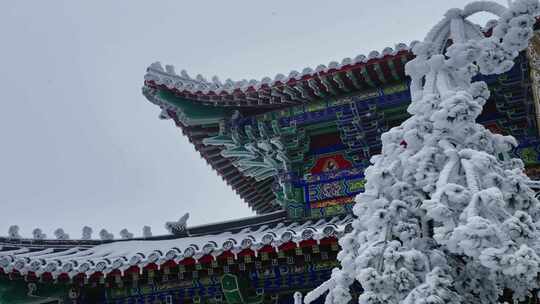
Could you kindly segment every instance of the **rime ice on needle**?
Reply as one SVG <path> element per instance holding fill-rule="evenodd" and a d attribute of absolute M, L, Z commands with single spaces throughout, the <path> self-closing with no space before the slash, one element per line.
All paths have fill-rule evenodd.
<path fill-rule="evenodd" d="M 508 158 L 508 151 L 518 144 L 513 137 L 494 134 L 475 122 L 489 96 L 489 90 L 485 82 L 473 82 L 472 78 L 479 73 L 486 75 L 504 73 L 512 67 L 514 58 L 526 48 L 533 33 L 534 16 L 539 10 L 538 0 L 518 0 L 510 4 L 509 8 L 487 1 L 472 2 L 463 9 L 452 9 L 428 34 L 424 41 L 415 45 L 413 51 L 417 58 L 406 64 L 406 74 L 411 77 L 412 102 L 407 111 L 413 116 L 382 136 L 382 153 L 370 159 L 372 164 L 366 171 L 366 191 L 358 196 L 354 211 L 357 218 L 353 223 L 354 231 L 340 239 L 342 250 L 338 256 L 342 268 L 334 269 L 331 279 L 304 297 L 307 304 L 327 292 L 326 303 L 348 303 L 351 299 L 348 288 L 356 279 L 365 291 L 359 298 L 359 304 L 426 303 L 497 303 L 499 293 L 505 288 L 513 289 L 516 300 L 522 298 L 538 285 L 536 278 L 540 270 L 539 263 L 540 204 L 529 187 L 530 179 L 524 175 L 522 160 Z M 490 12 L 500 17 L 490 37 L 486 37 L 478 26 L 465 19 L 476 12 Z M 453 44 L 446 47 L 450 38 Z"/>

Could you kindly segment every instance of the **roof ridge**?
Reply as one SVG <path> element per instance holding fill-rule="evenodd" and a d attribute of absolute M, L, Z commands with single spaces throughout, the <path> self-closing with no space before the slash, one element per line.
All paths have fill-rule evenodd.
<path fill-rule="evenodd" d="M 81 238 L 65 239 L 38 239 L 23 237 L 11 237 L 0 236 L 0 250 L 2 247 L 19 246 L 23 245 L 29 247 L 58 246 L 92 246 L 104 243 L 138 240 L 151 240 L 176 239 L 204 234 L 210 234 L 217 231 L 217 226 L 222 233 L 227 228 L 229 232 L 243 229 L 247 227 L 252 227 L 259 226 L 281 220 L 285 218 L 286 211 L 282 210 L 278 210 L 270 213 L 263 214 L 234 219 L 187 227 L 187 234 L 182 236 L 171 234 L 162 234 L 149 237 L 139 236 L 131 238 L 121 238 L 109 240 L 97 239 L 85 239 Z"/>
<path fill-rule="evenodd" d="M 320 64 L 315 68 L 309 67 L 303 68 L 301 72 L 292 69 L 287 76 L 281 73 L 276 74 L 273 78 L 266 76 L 260 80 L 252 79 L 233 80 L 229 78 L 224 82 L 220 81 L 219 76 L 213 76 L 211 82 L 207 81 L 205 77 L 199 74 L 194 78 L 190 77 L 186 70 L 182 70 L 180 75 L 177 74 L 173 65 L 165 65 L 165 69 L 159 61 L 153 63 L 147 68 L 147 72 L 144 77 L 144 81 L 152 81 L 165 86 L 171 89 L 186 90 L 192 93 L 201 92 L 205 94 L 213 92 L 219 95 L 223 92 L 230 93 L 236 90 L 247 91 L 251 88 L 257 90 L 264 86 L 274 86 L 287 83 L 292 80 L 300 80 L 318 75 L 330 73 L 335 70 L 339 70 L 344 67 L 360 64 L 366 64 L 371 61 L 378 60 L 388 56 L 395 56 L 400 53 L 411 51 L 418 41 L 414 40 L 408 45 L 404 43 L 398 43 L 393 47 L 386 47 L 380 52 L 376 50 L 371 51 L 368 55 L 360 54 L 353 58 L 349 57 L 342 58 L 341 63 L 334 61 L 329 62 L 328 65 Z"/>
<path fill-rule="evenodd" d="M 186 70 L 181 70 L 180 75 L 176 74 L 175 69 L 173 65 L 166 65 L 163 67 L 159 61 L 153 63 L 147 68 L 147 72 L 144 77 L 145 81 L 157 83 L 159 85 L 164 85 L 170 89 L 175 89 L 181 91 L 186 91 L 193 94 L 200 92 L 204 94 L 208 94 L 212 92 L 218 95 L 224 93 L 230 94 L 236 90 L 240 90 L 244 93 L 251 89 L 258 90 L 264 86 L 272 87 L 285 84 L 290 81 L 294 81 L 305 80 L 319 75 L 323 75 L 338 71 L 345 67 L 361 64 L 367 64 L 371 61 L 376 61 L 389 56 L 395 56 L 400 53 L 411 52 L 414 47 L 419 41 L 415 39 L 408 44 L 402 42 L 395 44 L 394 48 L 390 47 L 383 48 L 382 51 L 373 50 L 366 55 L 362 54 L 356 55 L 353 60 L 351 57 L 345 57 L 340 62 L 334 61 L 330 61 L 328 65 L 320 64 L 316 67 L 305 67 L 300 71 L 292 69 L 286 76 L 280 72 L 273 77 L 266 76 L 261 78 L 261 80 L 251 79 L 233 80 L 229 78 L 222 82 L 218 76 L 213 76 L 209 82 L 201 73 L 194 78 L 190 77 Z M 484 27 L 478 28 L 487 35 L 490 35 L 490 30 L 496 26 L 498 20 L 488 20 Z"/>

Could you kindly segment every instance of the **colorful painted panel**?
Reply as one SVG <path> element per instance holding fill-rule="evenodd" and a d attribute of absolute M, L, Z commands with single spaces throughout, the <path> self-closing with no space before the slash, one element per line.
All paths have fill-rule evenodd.
<path fill-rule="evenodd" d="M 352 213 L 352 210 L 355 203 L 354 201 L 354 197 L 350 197 L 346 198 L 340 198 L 332 200 L 322 201 L 324 202 L 316 202 L 311 205 L 315 207 L 309 210 L 309 217 L 313 218 L 317 218 L 328 217 L 348 213 Z M 316 206 L 321 206 L 320 208 Z"/>
<path fill-rule="evenodd" d="M 257 295 L 269 297 L 273 294 L 275 295 L 297 290 L 312 289 L 328 279 L 332 269 L 338 265 L 336 258 L 323 260 L 307 261 L 304 258 L 302 263 L 295 263 L 293 259 L 281 260 L 279 264 L 260 268 L 249 265 L 249 269 L 233 275 L 242 281 L 240 288 L 243 292 L 249 291 Z M 206 277 L 201 279 L 171 282 L 156 282 L 152 284 L 135 287 L 111 288 L 106 290 L 106 303 L 117 303 L 117 301 L 126 301 L 130 303 L 137 301 L 153 303 L 157 300 L 163 301 L 166 297 L 170 297 L 178 301 L 188 298 L 209 303 L 224 303 L 224 286 L 220 285 L 222 277 L 232 276 L 230 273 L 222 275 Z M 293 261 L 293 264 L 288 264 L 289 260 Z"/>
<path fill-rule="evenodd" d="M 380 152 L 381 146 L 380 135 L 408 118 L 407 108 L 410 101 L 410 94 L 407 81 L 360 92 L 344 97 L 335 99 L 324 99 L 311 103 L 274 111 L 270 114 L 240 117 L 232 123 L 243 129 L 250 124 L 252 128 L 273 129 L 280 136 L 288 162 L 285 170 L 279 172 L 274 193 L 276 197 L 288 209 L 291 216 L 296 217 L 331 214 L 340 208 L 344 212 L 346 203 L 322 207 L 325 201 L 354 196 L 363 190 L 363 171 L 369 164 L 369 159 Z M 521 158 L 528 168 L 540 168 L 540 148 L 532 93 L 530 89 L 530 72 L 526 56 L 521 54 L 511 71 L 501 75 L 480 76 L 476 79 L 487 83 L 492 93 L 478 121 L 496 133 L 515 136 L 520 144 L 509 156 Z"/>
<path fill-rule="evenodd" d="M 317 201 L 321 201 L 334 198 L 349 196 L 353 196 L 363 191 L 364 187 L 364 180 L 362 175 L 350 179 L 338 180 L 332 182 L 311 184 L 307 185 L 306 198 L 306 202 L 309 203 Z"/>
<path fill-rule="evenodd" d="M 354 197 L 352 196 L 350 197 L 343 197 L 320 201 L 310 203 L 310 207 L 313 209 L 314 208 L 325 208 L 333 206 L 351 203 L 355 202 L 354 201 Z"/>
<path fill-rule="evenodd" d="M 318 158 L 314 166 L 310 170 L 310 174 L 318 174 L 331 171 L 347 169 L 352 167 L 352 163 L 344 158 L 344 156 L 340 154 L 336 155 L 326 156 Z"/>

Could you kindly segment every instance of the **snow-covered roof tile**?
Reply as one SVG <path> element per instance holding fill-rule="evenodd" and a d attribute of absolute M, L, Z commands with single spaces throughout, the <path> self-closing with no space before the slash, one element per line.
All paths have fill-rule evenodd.
<path fill-rule="evenodd" d="M 249 81 L 245 80 L 234 81 L 229 79 L 223 83 L 216 76 L 212 77 L 212 82 L 208 81 L 200 74 L 193 78 L 183 69 L 178 75 L 172 65 L 166 65 L 165 68 L 158 62 L 153 63 L 147 68 L 147 72 L 144 78 L 146 86 L 160 86 L 179 93 L 189 95 L 188 99 L 192 99 L 202 101 L 208 101 L 204 96 L 219 96 L 220 94 L 233 95 L 237 94 L 256 93 L 264 87 L 268 90 L 274 88 L 279 87 L 291 81 L 295 84 L 300 81 L 308 81 L 323 74 L 344 72 L 348 69 L 360 64 L 367 64 L 368 60 L 380 59 L 384 57 L 389 57 L 396 56 L 400 54 L 408 53 L 410 49 L 403 43 L 398 43 L 395 50 L 390 47 L 385 48 L 380 54 L 378 51 L 372 51 L 367 59 L 364 55 L 358 55 L 354 59 L 346 57 L 339 62 L 334 60 L 327 65 L 319 65 L 315 68 L 307 67 L 303 68 L 301 72 L 293 70 L 286 76 L 282 74 L 278 74 L 273 77 L 263 77 L 261 81 L 253 79 Z M 214 102 L 213 105 L 236 105 L 224 100 L 221 102 Z M 252 106 L 262 103 L 247 103 Z"/>
<path fill-rule="evenodd" d="M 151 263 L 163 263 L 169 260 L 180 261 L 188 257 L 198 258 L 210 254 L 216 256 L 225 251 L 236 253 L 249 248 L 255 251 L 267 244 L 277 248 L 285 242 L 291 241 L 297 243 L 310 239 L 317 241 L 326 237 L 333 237 L 343 235 L 352 221 L 351 216 L 341 218 L 322 219 L 315 221 L 262 224 L 253 230 L 249 227 L 216 233 L 161 240 L 124 240 L 106 243 L 85 248 L 77 247 L 61 250 L 50 248 L 32 251 L 28 248 L 24 247 L 13 250 L 0 250 L 0 268 L 6 273 L 17 271 L 23 273 L 31 271 L 37 274 L 48 272 L 54 277 L 64 274 L 72 277 L 80 273 L 88 275 L 98 272 L 107 273 L 116 269 L 123 271 L 130 266 L 136 266 L 143 267 Z"/>

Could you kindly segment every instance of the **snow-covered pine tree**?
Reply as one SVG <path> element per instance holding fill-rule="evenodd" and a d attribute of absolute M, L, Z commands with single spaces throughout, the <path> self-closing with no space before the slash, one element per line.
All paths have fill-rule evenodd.
<path fill-rule="evenodd" d="M 522 299 L 538 286 L 540 239 L 540 205 L 529 186 L 531 182 L 525 174 L 522 160 L 509 158 L 508 152 L 517 144 L 514 138 L 493 133 L 475 122 L 489 96 L 487 83 L 471 81 L 476 74 L 499 74 L 510 70 L 517 55 L 528 46 L 539 5 L 537 0 L 516 0 L 507 7 L 488 1 L 473 2 L 462 9 L 452 9 L 428 34 L 424 41 L 413 46 L 416 58 L 406 64 L 406 72 L 411 78 L 411 103 L 408 110 L 412 117 L 382 135 L 382 153 L 370 159 L 372 164 L 365 172 L 367 182 L 365 192 L 358 196 L 354 211 L 353 231 L 340 239 L 341 251 L 338 256 L 342 268 L 335 268 L 330 279 L 304 297 L 308 304 L 328 291 L 325 304 L 346 304 L 352 299 L 348 289 L 356 279 L 365 291 L 359 298 L 359 304 L 479 303 L 496 304 L 503 289 L 512 289 L 515 299 Z M 490 37 L 486 37 L 479 27 L 465 19 L 476 12 L 490 12 L 500 17 Z"/>

